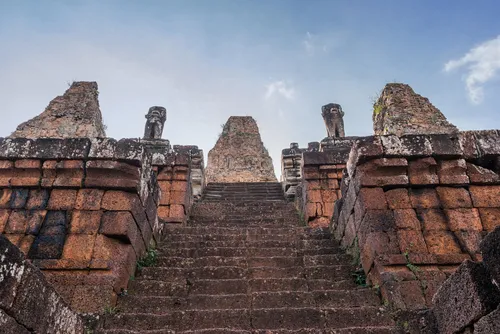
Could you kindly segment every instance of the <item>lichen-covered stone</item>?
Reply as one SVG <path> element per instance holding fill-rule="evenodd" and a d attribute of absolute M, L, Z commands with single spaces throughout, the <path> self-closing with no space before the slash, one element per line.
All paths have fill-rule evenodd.
<path fill-rule="evenodd" d="M 257 124 L 252 117 L 244 116 L 231 116 L 226 123 L 220 136 L 214 148 L 209 151 L 206 172 L 206 183 L 215 182 L 275 182 L 277 181 L 273 168 L 272 160 L 262 142 Z"/>
<path fill-rule="evenodd" d="M 19 125 L 11 137 L 17 138 L 56 138 L 87 137 L 106 137 L 98 100 L 98 87 L 96 82 L 73 82 L 69 89 L 61 96 L 57 97 L 51 101 L 43 113 Z"/>
<path fill-rule="evenodd" d="M 493 285 L 490 277 L 486 269 L 481 263 L 477 263 L 467 260 L 443 283 L 433 298 L 434 308 L 434 313 L 437 320 L 440 333 L 455 333 L 460 331 L 471 324 L 476 320 L 494 310 L 500 301 L 500 293 L 497 287 Z"/>
<path fill-rule="evenodd" d="M 445 116 L 425 98 L 415 93 L 409 85 L 398 83 L 391 83 L 386 85 L 379 98 L 374 105 L 373 118 L 374 131 L 376 135 L 384 135 L 393 134 L 399 136 L 406 134 L 428 134 L 451 133 L 459 132 L 457 128 L 446 120 Z"/>

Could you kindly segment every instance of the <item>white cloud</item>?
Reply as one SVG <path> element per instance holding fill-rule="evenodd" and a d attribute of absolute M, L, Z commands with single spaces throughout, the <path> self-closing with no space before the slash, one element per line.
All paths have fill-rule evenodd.
<path fill-rule="evenodd" d="M 475 104 L 479 104 L 483 101 L 484 95 L 483 86 L 489 81 L 495 78 L 500 71 L 500 36 L 487 41 L 471 49 L 469 52 L 459 59 L 447 61 L 443 69 L 448 72 L 461 68 L 466 67 L 466 74 L 464 79 L 470 100 Z"/>
<path fill-rule="evenodd" d="M 267 100 L 276 95 L 280 95 L 286 99 L 289 100 L 293 100 L 295 97 L 295 89 L 291 85 L 286 82 L 282 80 L 281 80 L 270 83 L 266 86 L 266 90 L 265 97 Z"/>
<path fill-rule="evenodd" d="M 307 32 L 306 35 L 305 39 L 302 42 L 302 43 L 307 54 L 311 56 L 314 55 L 316 47 L 315 46 L 315 36 L 314 36 L 309 32 Z"/>

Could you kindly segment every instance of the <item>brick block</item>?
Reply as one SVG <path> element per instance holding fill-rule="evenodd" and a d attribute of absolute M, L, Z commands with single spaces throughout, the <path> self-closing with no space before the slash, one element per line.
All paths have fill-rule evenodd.
<path fill-rule="evenodd" d="M 407 160 L 400 158 L 382 158 L 369 161 L 357 167 L 356 172 L 355 179 L 359 185 L 366 187 L 381 187 L 386 186 L 407 185 L 409 182 L 407 174 Z"/>
<path fill-rule="evenodd" d="M 308 203 L 309 202 L 322 202 L 321 191 L 320 189 L 307 189 L 307 194 L 306 194 Z"/>
<path fill-rule="evenodd" d="M 302 172 L 303 174 L 303 178 L 306 180 L 313 180 L 318 179 L 320 178 L 319 169 L 316 167 L 304 167 Z"/>
<path fill-rule="evenodd" d="M 62 255 L 62 259 L 68 259 L 80 261 L 89 261 L 89 264 L 91 258 L 95 240 L 97 235 L 77 234 L 69 234 L 66 239 Z"/>
<path fill-rule="evenodd" d="M 160 203 L 162 205 L 166 205 L 170 204 L 170 200 L 171 182 L 169 181 L 159 181 L 158 184 L 161 192 Z"/>
<path fill-rule="evenodd" d="M 185 206 L 181 205 L 174 204 L 170 206 L 170 217 L 173 217 L 183 219 L 185 218 L 185 214 L 184 207 Z"/>
<path fill-rule="evenodd" d="M 469 178 L 467 175 L 467 168 L 466 163 L 464 159 L 459 159 L 455 160 L 445 160 L 439 161 L 438 172 L 439 180 L 441 184 L 453 184 L 460 185 L 469 184 Z"/>
<path fill-rule="evenodd" d="M 48 160 L 43 162 L 42 168 L 41 187 L 52 187 L 53 184 L 57 175 L 56 169 L 57 161 L 53 160 Z"/>
<path fill-rule="evenodd" d="M 60 259 L 62 254 L 65 241 L 65 235 L 61 234 L 47 235 L 43 234 L 39 234 L 35 239 L 27 256 L 31 259 Z"/>
<path fill-rule="evenodd" d="M 443 208 L 472 208 L 472 203 L 471 198 L 467 189 L 463 188 L 441 187 L 437 187 L 436 189 Z"/>
<path fill-rule="evenodd" d="M 470 186 L 469 190 L 471 195 L 474 207 L 500 207 L 500 186 Z"/>
<path fill-rule="evenodd" d="M 437 208 L 441 206 L 436 190 L 431 188 L 424 188 L 420 189 L 410 189 L 410 199 L 413 208 L 417 209 L 426 208 Z"/>
<path fill-rule="evenodd" d="M 394 214 L 395 223 L 398 229 L 409 230 L 416 230 L 421 231 L 421 226 L 420 221 L 418 220 L 414 209 L 395 209 Z"/>
<path fill-rule="evenodd" d="M 358 233 L 358 238 L 360 245 L 364 243 L 365 239 L 370 233 L 375 232 L 393 232 L 396 227 L 394 219 L 394 215 L 392 210 L 367 210 L 359 226 Z"/>
<path fill-rule="evenodd" d="M 45 189 L 32 189 L 29 193 L 29 198 L 27 202 L 26 207 L 28 209 L 45 209 L 47 206 L 49 198 L 49 192 Z"/>
<path fill-rule="evenodd" d="M 306 220 L 310 220 L 308 219 L 316 217 L 320 214 L 317 213 L 317 203 L 309 202 L 306 204 L 305 216 Z"/>
<path fill-rule="evenodd" d="M 12 192 L 10 200 L 10 208 L 15 209 L 21 209 L 25 207 L 29 194 L 29 189 L 21 189 L 17 188 L 19 189 L 13 189 Z"/>
<path fill-rule="evenodd" d="M 483 262 L 486 267 L 488 271 L 491 275 L 493 280 L 496 282 L 497 286 L 500 285 L 500 228 L 496 228 L 496 229 L 484 237 L 480 245 L 480 249 L 483 256 Z"/>
<path fill-rule="evenodd" d="M 409 162 L 408 171 L 409 178 L 411 184 L 416 185 L 425 185 L 438 184 L 439 182 L 437 171 L 437 164 L 434 158 L 429 157 L 415 160 Z"/>
<path fill-rule="evenodd" d="M 23 210 L 13 210 L 10 215 L 7 224 L 5 228 L 5 233 L 10 234 L 25 234 L 27 230 L 29 217 L 27 211 Z"/>
<path fill-rule="evenodd" d="M 87 211 L 75 210 L 73 212 L 70 227 L 70 233 L 75 234 L 95 234 L 98 232 L 101 221 L 102 211 Z"/>
<path fill-rule="evenodd" d="M 172 183 L 171 188 L 171 190 L 178 191 L 187 191 L 188 187 L 188 183 L 185 181 L 178 181 L 174 180 Z"/>
<path fill-rule="evenodd" d="M 20 242 L 25 235 L 23 234 L 4 234 L 4 235 L 13 245 L 18 246 Z"/>
<path fill-rule="evenodd" d="M 56 163 L 56 176 L 52 185 L 55 187 L 66 188 L 82 187 L 84 176 L 84 162 L 80 160 L 64 160 Z"/>
<path fill-rule="evenodd" d="M 470 231 L 456 231 L 455 234 L 463 250 L 470 254 L 475 261 L 480 259 L 475 255 L 480 253 L 480 249 L 479 247 L 480 243 L 483 238 L 483 231 L 474 231 L 468 230 Z"/>
<path fill-rule="evenodd" d="M 161 221 L 167 221 L 170 216 L 170 207 L 165 205 L 160 205 L 158 208 L 158 217 L 160 220 Z"/>
<path fill-rule="evenodd" d="M 327 180 L 327 183 L 328 189 L 339 189 L 339 180 L 337 179 L 333 179 L 331 178 Z"/>
<path fill-rule="evenodd" d="M 467 174 L 469 177 L 471 184 L 483 184 L 500 183 L 500 177 L 498 174 L 491 170 L 471 163 L 467 163 Z"/>
<path fill-rule="evenodd" d="M 448 230 L 447 217 L 442 209 L 417 209 L 416 213 L 418 218 L 421 222 L 425 231 L 440 231 Z"/>
<path fill-rule="evenodd" d="M 8 219 L 10 214 L 10 210 L 4 209 L 0 209 L 0 234 L 4 233 L 4 230 L 7 224 Z"/>
<path fill-rule="evenodd" d="M 383 254 L 397 254 L 400 252 L 399 247 L 397 236 L 394 232 L 372 232 L 366 236 L 365 240 L 360 241 L 361 254 L 360 255 L 362 267 L 365 272 L 369 272 L 377 256 Z"/>
<path fill-rule="evenodd" d="M 186 192 L 180 191 L 172 191 L 170 194 L 170 203 L 173 204 L 185 204 L 186 200 Z"/>
<path fill-rule="evenodd" d="M 400 249 L 402 253 L 408 252 L 409 253 L 427 253 L 428 251 L 426 244 L 421 231 L 419 230 L 398 230 L 397 233 Z"/>
<path fill-rule="evenodd" d="M 157 180 L 160 181 L 171 181 L 172 179 L 172 174 L 173 172 L 172 167 L 164 167 L 160 169 L 157 176 Z"/>
<path fill-rule="evenodd" d="M 112 191 L 106 191 L 104 195 L 102 200 L 101 207 L 106 210 L 125 211 L 132 211 L 139 207 L 143 207 L 137 194 L 120 191 L 110 190 Z"/>
<path fill-rule="evenodd" d="M 424 238 L 426 242 L 429 252 L 435 254 L 446 254 L 455 253 L 459 254 L 462 253 L 461 249 L 456 242 L 452 232 L 446 231 L 442 231 L 430 230 L 428 231 L 424 231 Z"/>
<path fill-rule="evenodd" d="M 409 196 L 408 189 L 404 188 L 399 188 L 395 189 L 389 190 L 385 192 L 385 197 L 387 201 L 388 205 L 390 209 L 411 209 L 412 207 Z"/>
<path fill-rule="evenodd" d="M 99 233 L 103 234 L 107 236 L 117 238 L 125 241 L 131 243 L 136 240 L 139 233 L 137 226 L 133 217 L 130 212 L 122 211 L 116 212 L 112 211 L 108 211 L 103 214 L 99 231 Z"/>
<path fill-rule="evenodd" d="M 475 209 L 444 209 L 445 213 L 448 219 L 448 225 L 451 231 L 457 231 L 461 230 L 466 231 L 470 230 L 475 231 L 482 231 L 482 226 L 478 210 L 474 208 Z"/>
<path fill-rule="evenodd" d="M 140 168 L 126 163 L 115 161 L 109 161 L 93 160 L 87 162 L 86 166 L 87 170 L 86 169 L 85 187 L 96 187 L 110 189 L 129 189 L 134 190 L 139 186 L 140 178 Z"/>
<path fill-rule="evenodd" d="M 426 308 L 426 304 L 420 281 L 413 280 L 403 281 L 394 279 L 382 282 L 381 289 L 382 297 L 390 303 L 394 307 L 398 309 L 417 310 Z"/>
<path fill-rule="evenodd" d="M 69 223 L 68 214 L 64 211 L 48 211 L 46 215 L 41 229 L 39 234 L 48 235 L 60 235 L 65 236 L 67 232 Z"/>
<path fill-rule="evenodd" d="M 21 168 L 17 169 L 12 170 L 12 177 L 10 180 L 10 185 L 14 187 L 30 187 L 39 186 L 41 179 L 42 174 L 41 169 L 37 169 Z"/>
<path fill-rule="evenodd" d="M 459 332 L 483 316 L 494 310 L 500 302 L 500 294 L 497 288 L 493 286 L 491 279 L 486 270 L 482 264 L 469 261 L 465 261 L 449 279 L 444 282 L 433 299 L 434 307 L 434 311 L 440 332 L 445 333 L 455 333 Z"/>
<path fill-rule="evenodd" d="M 484 230 L 490 232 L 494 230 L 497 226 L 500 226 L 500 208 L 480 208 L 479 211 L 480 216 L 482 225 Z"/>
<path fill-rule="evenodd" d="M 312 228 L 325 228 L 329 226 L 330 220 L 326 217 L 318 217 L 308 222 L 307 225 Z"/>
<path fill-rule="evenodd" d="M 37 169 L 41 168 L 41 161 L 36 159 L 21 159 L 15 161 L 15 168 L 28 169 Z"/>
<path fill-rule="evenodd" d="M 77 192 L 76 190 L 62 189 L 53 189 L 51 192 L 49 201 L 46 209 L 53 210 L 70 210 L 74 208 L 76 199 Z"/>
<path fill-rule="evenodd" d="M 76 202 L 75 205 L 75 209 L 80 210 L 100 210 L 102 198 L 104 194 L 104 190 L 94 189 L 80 189 L 77 194 Z"/>
<path fill-rule="evenodd" d="M 6 160 L 0 160 L 0 169 L 10 169 L 14 168 L 14 163 L 12 161 Z"/>
<path fill-rule="evenodd" d="M 4 188 L 0 188 L 0 208 L 10 208 L 10 199 L 11 201 L 12 190 L 10 189 Z"/>
<path fill-rule="evenodd" d="M 35 240 L 35 236 L 33 235 L 26 235 L 19 241 L 19 245 L 18 246 L 21 251 L 25 256 L 28 254 L 34 240 Z"/>
<path fill-rule="evenodd" d="M 365 209 L 369 209 L 382 210 L 389 208 L 388 207 L 384 192 L 382 188 L 361 188 L 358 194 L 357 200 Z"/>

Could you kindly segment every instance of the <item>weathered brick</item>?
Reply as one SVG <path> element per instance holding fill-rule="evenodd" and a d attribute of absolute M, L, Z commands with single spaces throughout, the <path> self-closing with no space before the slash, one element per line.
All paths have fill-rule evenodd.
<path fill-rule="evenodd" d="M 169 181 L 159 181 L 158 184 L 161 192 L 160 203 L 162 205 L 166 205 L 170 204 L 170 200 L 171 182 Z"/>
<path fill-rule="evenodd" d="M 484 230 L 490 232 L 494 230 L 497 226 L 500 226 L 500 208 L 480 208 L 479 211 L 480 216 L 482 225 Z"/>
<path fill-rule="evenodd" d="M 319 169 L 316 167 L 314 167 L 310 166 L 312 167 L 304 167 L 302 172 L 303 174 L 303 178 L 306 180 L 311 180 L 318 179 L 320 178 Z"/>
<path fill-rule="evenodd" d="M 359 226 L 358 233 L 358 237 L 360 244 L 363 244 L 365 239 L 370 233 L 375 232 L 389 232 L 394 231 L 396 227 L 394 219 L 394 215 L 392 210 L 367 210 Z"/>
<path fill-rule="evenodd" d="M 473 256 L 474 260 L 478 260 L 476 254 L 480 253 L 479 247 L 480 243 L 483 238 L 483 231 L 473 231 L 469 230 L 467 231 L 455 231 L 455 235 L 459 241 L 460 244 L 465 251 Z"/>
<path fill-rule="evenodd" d="M 127 163 L 115 161 L 109 161 L 93 160 L 87 162 L 86 166 L 87 170 L 85 181 L 85 187 L 97 187 L 109 189 L 129 189 L 134 190 L 139 186 L 140 178 L 140 172 L 139 167 L 134 166 Z"/>
<path fill-rule="evenodd" d="M 28 212 L 24 210 L 13 210 L 10 215 L 7 224 L 5 228 L 5 233 L 12 234 L 25 234 L 27 230 L 28 222 L 29 219 Z"/>
<path fill-rule="evenodd" d="M 28 254 L 34 240 L 35 240 L 35 236 L 33 235 L 26 235 L 19 241 L 19 245 L 18 246 L 22 253 L 26 255 L 25 256 Z"/>
<path fill-rule="evenodd" d="M 413 208 L 417 209 L 424 208 L 435 208 L 440 207 L 440 202 L 435 189 L 427 188 L 420 189 L 410 189 L 410 198 Z"/>
<path fill-rule="evenodd" d="M 56 177 L 53 183 L 53 187 L 64 188 L 81 187 L 84 177 L 84 162 L 80 160 L 64 160 L 56 163 Z"/>
<path fill-rule="evenodd" d="M 167 221 L 170 216 L 170 207 L 165 205 L 160 205 L 158 208 L 158 218 L 162 221 Z"/>
<path fill-rule="evenodd" d="M 385 197 L 387 201 L 388 205 L 390 209 L 411 209 L 412 207 L 409 196 L 408 191 L 408 189 L 404 188 L 399 188 L 395 189 L 389 190 L 385 192 Z"/>
<path fill-rule="evenodd" d="M 467 163 L 467 174 L 469 177 L 471 184 L 485 184 L 496 183 L 500 182 L 500 176 L 492 170 L 479 166 L 475 165 L 471 163 Z"/>
<path fill-rule="evenodd" d="M 37 169 L 41 168 L 41 161 L 36 159 L 21 159 L 15 161 L 15 168 L 30 169 Z"/>
<path fill-rule="evenodd" d="M 162 167 L 158 173 L 157 178 L 158 181 L 171 181 L 172 179 L 172 167 Z"/>
<path fill-rule="evenodd" d="M 43 162 L 42 169 L 42 174 L 41 181 L 40 183 L 41 187 L 52 187 L 53 184 L 57 175 L 56 169 L 57 161 L 53 160 L 48 160 Z"/>
<path fill-rule="evenodd" d="M 9 208 L 11 199 L 12 191 L 11 189 L 4 188 L 0 188 L 0 208 Z"/>
<path fill-rule="evenodd" d="M 134 219 L 130 212 L 122 211 L 116 212 L 112 211 L 108 211 L 103 214 L 101 221 L 101 226 L 98 232 L 107 236 L 121 239 L 131 243 L 132 241 L 136 240 L 137 236 L 139 232 Z"/>
<path fill-rule="evenodd" d="M 444 208 L 472 208 L 472 203 L 471 198 L 467 189 L 463 188 L 441 187 L 436 188 L 441 203 Z"/>
<path fill-rule="evenodd" d="M 397 209 L 395 210 L 394 211 L 394 215 L 395 223 L 398 229 L 405 229 L 416 230 L 420 231 L 421 229 L 421 225 L 419 220 L 418 220 L 414 209 Z"/>
<path fill-rule="evenodd" d="M 21 189 L 17 188 L 19 189 L 13 189 L 12 192 L 10 200 L 10 207 L 13 209 L 20 209 L 25 207 L 29 194 L 29 189 Z"/>
<path fill-rule="evenodd" d="M 48 211 L 45 216 L 44 222 L 40 231 L 40 234 L 49 235 L 60 235 L 65 236 L 68 229 L 69 221 L 67 212 L 63 211 Z"/>
<path fill-rule="evenodd" d="M 117 191 L 111 190 L 113 191 L 106 191 L 104 195 L 102 200 L 101 207 L 106 210 L 125 211 L 132 211 L 138 207 L 142 207 L 140 200 L 137 194 L 121 191 Z"/>
<path fill-rule="evenodd" d="M 400 249 L 402 253 L 408 252 L 415 253 L 427 253 L 428 251 L 426 244 L 421 231 L 419 230 L 398 230 L 397 232 Z"/>
<path fill-rule="evenodd" d="M 112 285 L 77 285 L 74 289 L 70 302 L 71 308 L 78 311 L 88 313 L 98 313 L 110 305 L 116 305 L 117 295 L 114 293 Z"/>
<path fill-rule="evenodd" d="M 448 225 L 451 231 L 457 231 L 461 230 L 465 231 L 469 230 L 476 231 L 482 231 L 482 227 L 481 222 L 479 215 L 478 210 L 474 208 L 475 209 L 444 209 L 445 213 L 448 219 Z"/>
<path fill-rule="evenodd" d="M 185 218 L 185 214 L 184 207 L 183 205 L 177 205 L 173 204 L 175 205 L 170 205 L 170 217 L 180 218 L 183 219 Z"/>
<path fill-rule="evenodd" d="M 70 227 L 70 233 L 75 234 L 95 234 L 98 232 L 101 220 L 102 212 L 100 211 L 87 211 L 75 210 L 73 212 Z"/>
<path fill-rule="evenodd" d="M 45 209 L 47 205 L 49 197 L 49 193 L 48 190 L 44 189 L 32 189 L 29 193 L 29 198 L 27 203 L 26 206 L 27 209 Z"/>
<path fill-rule="evenodd" d="M 14 169 L 12 173 L 12 177 L 10 180 L 10 185 L 14 187 L 28 187 L 39 186 L 41 179 L 42 174 L 40 169 L 24 169 L 18 168 L 20 169 Z"/>
<path fill-rule="evenodd" d="M 78 234 L 69 234 L 66 239 L 62 255 L 62 259 L 68 259 L 80 261 L 90 261 L 96 237 L 96 235 Z"/>
<path fill-rule="evenodd" d="M 359 185 L 367 187 L 377 187 L 401 185 L 407 185 L 409 182 L 407 174 L 407 160 L 400 158 L 382 158 L 380 159 L 375 159 L 358 166 L 355 177 Z"/>
<path fill-rule="evenodd" d="M 10 210 L 4 209 L 0 209 L 0 234 L 4 233 L 4 230 L 7 224 L 10 213 Z"/>
<path fill-rule="evenodd" d="M 65 241 L 65 235 L 61 234 L 47 235 L 43 234 L 39 234 L 35 239 L 29 251 L 28 256 L 31 259 L 57 259 L 61 258 Z"/>
<path fill-rule="evenodd" d="M 62 189 L 53 189 L 51 192 L 49 201 L 46 209 L 53 210 L 69 210 L 74 208 L 76 199 L 77 192 L 76 190 Z"/>
<path fill-rule="evenodd" d="M 500 207 L 500 186 L 470 186 L 469 190 L 471 195 L 474 207 Z"/>
<path fill-rule="evenodd" d="M 387 203 L 384 192 L 382 188 L 361 188 L 358 194 L 357 200 L 364 208 L 369 209 L 378 209 L 380 210 L 387 209 Z"/>
<path fill-rule="evenodd" d="M 437 171 L 437 164 L 434 158 L 428 157 L 426 158 L 418 159 L 409 162 L 408 171 L 409 178 L 411 184 L 418 185 L 423 185 L 438 184 L 439 182 Z"/>
<path fill-rule="evenodd" d="M 397 254 L 401 251 L 399 249 L 398 238 L 394 232 L 370 232 L 366 237 L 364 241 L 360 241 L 361 255 L 360 253 L 361 263 L 364 271 L 367 272 L 369 271 L 377 255 L 384 254 Z"/>
<path fill-rule="evenodd" d="M 173 204 L 185 204 L 186 198 L 186 193 L 182 191 L 172 191 L 170 194 L 170 203 Z"/>
<path fill-rule="evenodd" d="M 461 185 L 469 183 L 469 178 L 467 175 L 467 170 L 466 163 L 464 159 L 459 159 L 455 160 L 443 160 L 439 161 L 438 172 L 439 180 L 441 184 L 454 184 Z"/>
<path fill-rule="evenodd" d="M 417 209 L 416 211 L 418 219 L 421 221 L 424 230 L 428 231 L 433 230 L 433 231 L 446 230 L 448 229 L 447 218 L 443 210 L 441 209 Z"/>
<path fill-rule="evenodd" d="M 337 179 L 331 179 L 331 178 L 327 180 L 328 184 L 328 189 L 339 189 L 339 180 Z M 341 180 L 341 177 L 340 178 Z"/>
<path fill-rule="evenodd" d="M 78 192 L 75 205 L 75 209 L 80 210 L 100 210 L 102 198 L 104 194 L 104 190 L 94 189 L 80 189 Z"/>
<path fill-rule="evenodd" d="M 175 179 L 172 183 L 171 188 L 171 190 L 180 191 L 187 191 L 188 187 L 188 185 L 186 181 L 175 181 Z"/>
<path fill-rule="evenodd" d="M 307 192 L 306 197 L 307 195 L 307 201 L 310 202 L 320 202 L 322 201 L 321 194 L 321 190 L 319 189 L 308 189 Z"/>
<path fill-rule="evenodd" d="M 442 231 L 430 230 L 428 231 L 424 231 L 423 235 L 427 245 L 429 252 L 436 254 L 461 253 L 461 250 L 459 246 L 456 242 L 452 232 L 446 231 Z"/>
<path fill-rule="evenodd" d="M 10 169 L 14 168 L 14 163 L 12 161 L 6 160 L 0 160 L 0 169 Z"/>

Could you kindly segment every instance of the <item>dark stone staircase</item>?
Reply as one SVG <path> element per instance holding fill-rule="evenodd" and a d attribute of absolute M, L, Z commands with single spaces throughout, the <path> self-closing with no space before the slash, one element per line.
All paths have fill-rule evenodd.
<path fill-rule="evenodd" d="M 327 230 L 301 227 L 299 217 L 292 204 L 285 201 L 283 193 L 278 183 L 240 183 L 234 184 L 209 184 L 202 200 L 194 205 L 188 226 L 168 227 L 165 239 L 158 249 L 156 266 L 143 268 L 131 284 L 127 295 L 118 300 L 119 313 L 105 317 L 103 333 L 307 333 L 396 333 L 394 323 L 374 290 L 357 286 L 352 277 L 351 258 L 342 251 Z"/>

